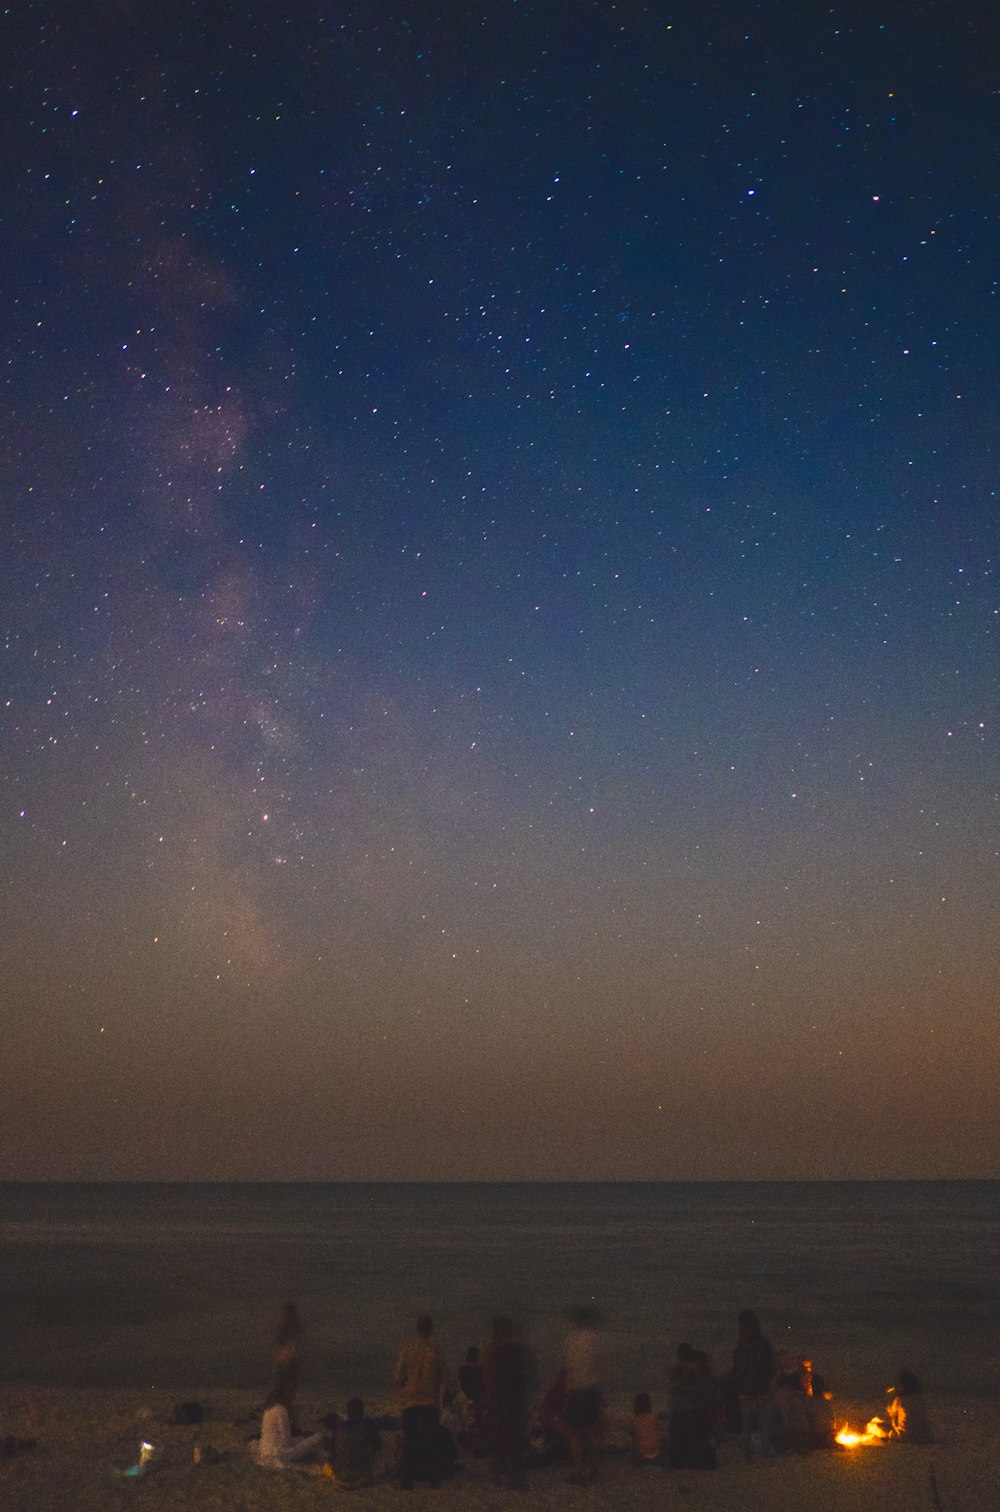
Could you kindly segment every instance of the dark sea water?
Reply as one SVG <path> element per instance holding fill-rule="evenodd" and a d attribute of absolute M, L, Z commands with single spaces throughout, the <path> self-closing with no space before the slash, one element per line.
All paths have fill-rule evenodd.
<path fill-rule="evenodd" d="M 557 1364 L 567 1307 L 580 1300 L 596 1303 L 604 1318 L 610 1391 L 665 1390 L 667 1370 L 680 1340 L 704 1347 L 721 1369 L 731 1357 L 738 1309 L 754 1306 L 776 1348 L 808 1354 L 839 1393 L 877 1393 L 907 1364 L 936 1392 L 1000 1396 L 1000 1182 L 836 1184 L 296 1185 L 0 1185 L 0 1374 L 5 1380 L 55 1386 L 123 1386 L 152 1389 L 245 1387 L 252 1395 L 265 1382 L 279 1305 L 294 1298 L 304 1319 L 303 1387 L 312 1392 L 384 1394 L 394 1353 L 419 1310 L 432 1312 L 448 1359 L 458 1365 L 468 1344 L 483 1340 L 493 1311 L 512 1312 L 526 1327 L 544 1371 Z"/>

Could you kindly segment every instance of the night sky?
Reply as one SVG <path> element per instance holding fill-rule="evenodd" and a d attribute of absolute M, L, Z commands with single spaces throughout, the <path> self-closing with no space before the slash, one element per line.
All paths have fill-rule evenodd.
<path fill-rule="evenodd" d="M 11 1179 L 839 1178 L 1000 1175 L 998 655 L 996 38 L 989 3 L 630 4 L 579 0 L 255 5 L 34 2 L 5 10 L 0 254 L 2 723 L 0 727 L 0 1177 Z"/>

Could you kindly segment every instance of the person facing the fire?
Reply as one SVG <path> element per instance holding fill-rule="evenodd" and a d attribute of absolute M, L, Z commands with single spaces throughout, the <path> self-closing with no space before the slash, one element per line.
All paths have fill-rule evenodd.
<path fill-rule="evenodd" d="M 901 1369 L 897 1377 L 897 1384 L 888 1390 L 895 1393 L 890 1400 L 887 1411 L 896 1438 L 915 1444 L 932 1444 L 934 1440 L 927 1404 L 919 1378 L 910 1369 Z"/>

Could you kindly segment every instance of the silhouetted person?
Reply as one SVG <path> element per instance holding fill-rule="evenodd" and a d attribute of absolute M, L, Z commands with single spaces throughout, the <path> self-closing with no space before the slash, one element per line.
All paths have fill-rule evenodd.
<path fill-rule="evenodd" d="M 467 1401 L 468 1431 L 470 1442 L 474 1445 L 481 1443 L 485 1431 L 484 1414 L 485 1382 L 479 1347 L 469 1346 L 464 1363 L 459 1369 L 459 1386 Z"/>
<path fill-rule="evenodd" d="M 671 1409 L 668 1458 L 671 1467 L 686 1469 L 712 1469 L 716 1467 L 716 1454 L 712 1436 L 712 1413 L 714 1385 L 707 1355 L 683 1342 L 678 1348 L 676 1361 L 670 1371 Z"/>
<path fill-rule="evenodd" d="M 809 1408 L 810 1395 L 813 1388 L 811 1366 L 793 1355 L 785 1355 L 778 1361 L 773 1389 L 774 1417 L 774 1431 L 778 1448 L 803 1453 L 811 1447 L 812 1429 Z"/>
<path fill-rule="evenodd" d="M 486 1346 L 482 1360 L 485 1394 L 485 1422 L 487 1439 L 492 1453 L 494 1479 L 499 1481 L 506 1475 L 512 1488 L 524 1487 L 530 1399 L 534 1384 L 533 1362 L 528 1348 L 517 1336 L 512 1322 L 506 1316 L 494 1319 L 491 1342 Z"/>
<path fill-rule="evenodd" d="M 531 1442 L 528 1463 L 534 1467 L 569 1458 L 569 1433 L 565 1420 L 566 1392 L 564 1370 L 560 1370 L 544 1392 L 538 1405 L 537 1417 L 533 1425 L 534 1432 L 529 1431 Z"/>
<path fill-rule="evenodd" d="M 375 1462 L 381 1446 L 380 1434 L 375 1424 L 365 1416 L 364 1405 L 360 1398 L 352 1398 L 346 1404 L 346 1417 L 337 1421 L 330 1460 L 336 1482 L 347 1489 L 371 1484 L 374 1476 Z"/>
<path fill-rule="evenodd" d="M 894 1395 L 888 1406 L 888 1413 L 895 1436 L 906 1442 L 916 1444 L 932 1444 L 934 1440 L 926 1399 L 919 1378 L 909 1368 L 899 1371 Z"/>
<path fill-rule="evenodd" d="M 484 1376 L 480 1349 L 473 1344 L 467 1350 L 465 1360 L 458 1372 L 460 1387 L 470 1401 L 481 1401 L 484 1391 Z"/>
<path fill-rule="evenodd" d="M 763 1334 L 756 1314 L 748 1308 L 739 1314 L 739 1332 L 729 1381 L 739 1397 L 744 1454 L 748 1457 L 755 1451 L 770 1455 L 773 1451 L 772 1439 L 773 1407 L 771 1389 L 775 1366 L 772 1346 Z"/>
<path fill-rule="evenodd" d="M 403 1489 L 410 1489 L 415 1480 L 427 1480 L 435 1487 L 450 1469 L 442 1453 L 440 1430 L 440 1408 L 447 1371 L 444 1359 L 433 1340 L 433 1321 L 427 1314 L 417 1318 L 416 1331 L 403 1347 L 396 1366 L 395 1381 L 400 1390 L 402 1402 L 403 1446 L 400 1468 L 400 1481 Z"/>
<path fill-rule="evenodd" d="M 820 1374 L 813 1372 L 811 1377 L 812 1391 L 807 1400 L 807 1412 L 810 1434 L 810 1447 L 814 1449 L 827 1449 L 835 1446 L 836 1428 L 832 1403 L 833 1395 L 827 1387 L 826 1381 Z"/>

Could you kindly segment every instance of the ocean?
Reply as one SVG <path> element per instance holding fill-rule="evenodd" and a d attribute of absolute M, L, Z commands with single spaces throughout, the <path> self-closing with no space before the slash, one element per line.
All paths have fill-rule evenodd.
<path fill-rule="evenodd" d="M 123 1387 L 179 1393 L 245 1387 L 250 1401 L 262 1394 L 281 1303 L 296 1300 L 305 1326 L 301 1385 L 307 1395 L 384 1397 L 396 1351 L 421 1310 L 434 1315 L 439 1342 L 456 1367 L 469 1344 L 482 1341 L 497 1310 L 517 1317 L 538 1354 L 543 1375 L 557 1367 L 567 1310 L 578 1301 L 596 1305 L 603 1319 L 609 1397 L 649 1389 L 664 1406 L 668 1370 L 681 1340 L 705 1349 L 719 1370 L 730 1360 L 739 1309 L 754 1307 L 776 1349 L 807 1355 L 837 1393 L 878 1399 L 902 1365 L 915 1369 L 935 1394 L 1000 1396 L 1000 1182 L 878 1183 L 450 1184 L 0 1185 L 0 1330 L 4 1381 L 56 1387 Z"/>

